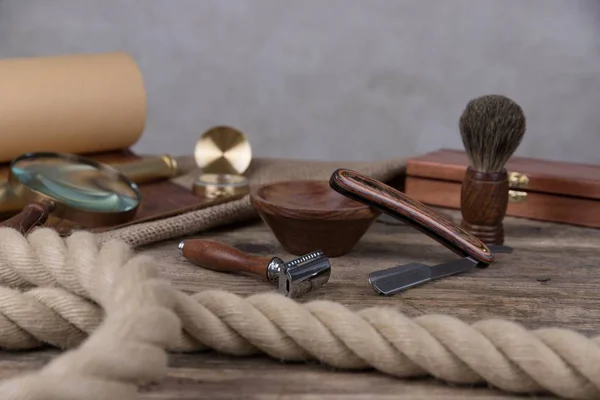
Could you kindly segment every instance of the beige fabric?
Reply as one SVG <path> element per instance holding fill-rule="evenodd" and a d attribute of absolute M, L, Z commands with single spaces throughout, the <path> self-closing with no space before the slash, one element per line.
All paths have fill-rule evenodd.
<path fill-rule="evenodd" d="M 82 328 L 73 323 L 89 313 L 91 324 L 84 328 L 92 334 L 79 347 L 60 356 L 39 370 L 0 383 L 0 398 L 8 400 L 91 399 L 134 399 L 137 384 L 164 378 L 168 359 L 164 350 L 214 350 L 238 356 L 263 353 L 282 361 L 316 360 L 336 368 L 349 369 L 373 368 L 383 373 L 401 378 L 432 376 L 449 383 L 466 384 L 487 383 L 508 392 L 533 394 L 548 392 L 569 399 L 600 399 L 600 336 L 589 338 L 567 329 L 555 328 L 528 330 L 516 323 L 498 319 L 483 320 L 470 325 L 448 315 L 426 315 L 411 319 L 388 307 L 375 307 L 354 311 L 336 302 L 319 300 L 302 304 L 278 294 L 266 293 L 243 298 L 229 292 L 213 290 L 188 295 L 157 279 L 157 269 L 151 258 L 133 254 L 123 241 L 112 241 L 99 248 L 91 233 L 79 231 L 63 241 L 53 229 L 37 229 L 26 238 L 10 228 L 0 228 L 0 252 L 2 295 L 11 292 L 11 302 L 7 296 L 0 300 L 0 341 L 5 348 L 23 348 L 36 341 L 62 345 L 67 348 L 75 342 L 67 342 L 64 337 L 77 339 Z M 96 328 L 101 311 L 107 316 Z M 47 285 L 44 293 L 41 288 L 25 290 L 38 285 Z"/>
<path fill-rule="evenodd" d="M 120 239 L 134 247 L 193 234 L 223 225 L 235 222 L 249 220 L 258 216 L 252 208 L 248 196 L 242 199 L 196 211 L 157 221 L 139 224 L 99 234 L 99 241 L 103 243 L 111 239 Z M 327 180 L 336 168 L 342 167 L 352 169 L 380 180 L 386 181 L 404 173 L 406 160 L 400 159 L 386 160 L 378 162 L 333 162 L 271 159 L 254 159 L 246 175 L 247 175 L 252 186 L 281 180 L 296 179 Z M 187 157 L 179 160 L 184 169 L 193 171 L 176 181 L 180 184 L 189 187 L 196 172 L 192 167 L 194 161 Z"/>

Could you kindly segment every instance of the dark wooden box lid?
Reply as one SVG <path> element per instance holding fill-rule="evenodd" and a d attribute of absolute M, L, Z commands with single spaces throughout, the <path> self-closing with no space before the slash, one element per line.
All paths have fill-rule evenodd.
<path fill-rule="evenodd" d="M 600 165 L 561 162 L 514 156 L 510 159 L 506 166 L 508 173 L 518 173 L 526 175 L 529 179 L 527 186 L 519 190 L 596 199 L 600 199 Z M 408 160 L 406 172 L 408 176 L 418 177 L 439 180 L 461 182 L 469 162 L 465 152 L 461 150 L 447 149 L 441 149 Z"/>

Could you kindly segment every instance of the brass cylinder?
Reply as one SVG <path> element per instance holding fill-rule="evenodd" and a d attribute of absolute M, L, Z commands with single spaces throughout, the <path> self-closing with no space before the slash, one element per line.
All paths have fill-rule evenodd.
<path fill-rule="evenodd" d="M 146 183 L 158 180 L 173 178 L 179 174 L 178 164 L 174 157 L 167 155 L 163 155 L 159 156 L 148 156 L 135 161 L 111 165 L 112 167 L 116 169 L 136 184 Z"/>

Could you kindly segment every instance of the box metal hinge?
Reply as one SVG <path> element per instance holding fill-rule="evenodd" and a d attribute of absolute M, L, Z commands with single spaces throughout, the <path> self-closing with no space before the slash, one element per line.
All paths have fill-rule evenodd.
<path fill-rule="evenodd" d="M 513 203 L 517 203 L 525 201 L 527 197 L 527 192 L 518 190 L 512 190 L 513 189 L 524 189 L 528 187 L 529 182 L 529 178 L 524 174 L 517 172 L 510 172 L 508 175 L 509 187 L 511 190 L 509 190 L 509 202 Z"/>

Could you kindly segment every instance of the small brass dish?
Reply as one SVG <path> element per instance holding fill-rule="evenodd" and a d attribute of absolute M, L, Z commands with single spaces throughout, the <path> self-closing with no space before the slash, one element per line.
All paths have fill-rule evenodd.
<path fill-rule="evenodd" d="M 238 196 L 246 194 L 249 192 L 249 183 L 247 178 L 241 175 L 223 174 L 200 174 L 194 182 L 192 191 L 196 195 L 205 197 L 211 199 L 219 198 L 229 196 Z"/>
<path fill-rule="evenodd" d="M 250 193 L 250 200 L 252 205 L 269 228 L 285 250 L 295 255 L 300 255 L 321 249 L 327 257 L 336 257 L 349 253 L 381 213 L 377 210 L 339 194 L 330 187 L 328 181 L 306 180 L 276 182 L 253 188 Z"/>

